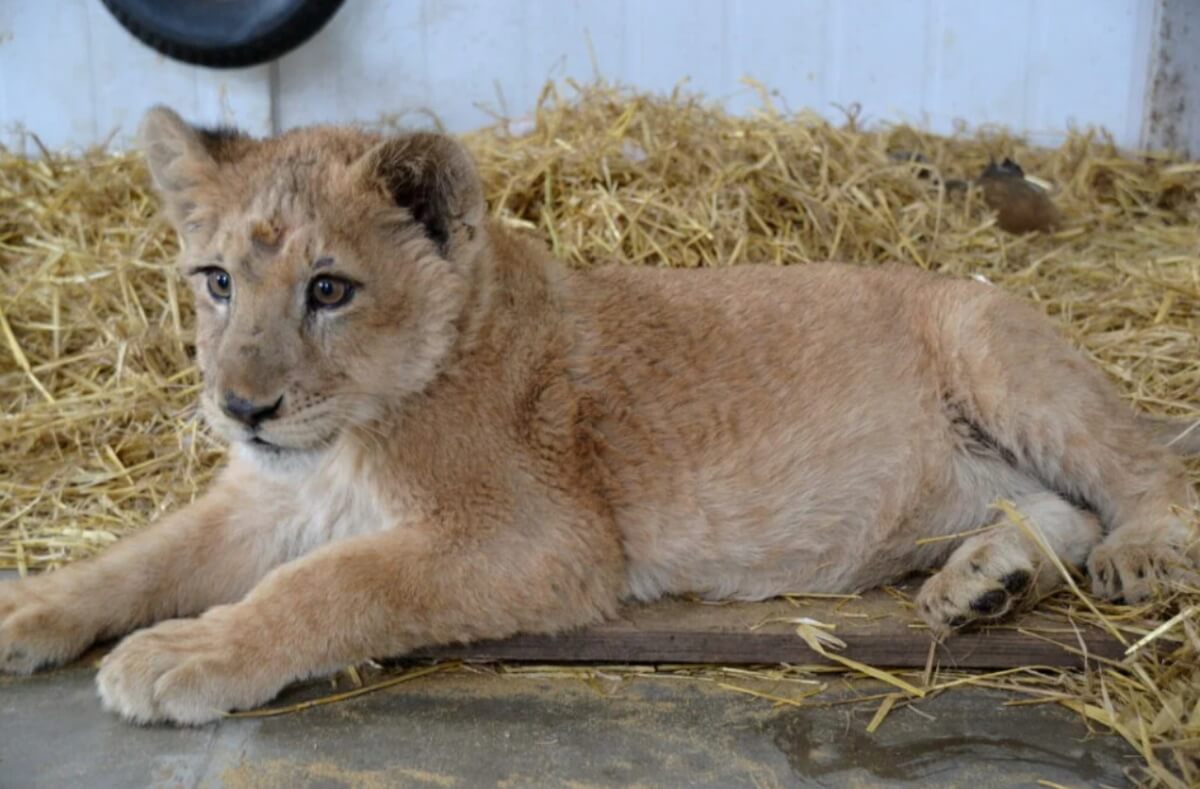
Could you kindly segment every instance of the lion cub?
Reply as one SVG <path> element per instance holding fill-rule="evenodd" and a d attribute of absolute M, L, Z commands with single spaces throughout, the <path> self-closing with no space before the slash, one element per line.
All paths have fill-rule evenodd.
<path fill-rule="evenodd" d="M 1025 531 L 1003 525 L 964 540 L 917 542 L 985 526 L 999 497 L 1014 502 L 1066 564 L 1087 565 L 1097 594 L 1136 599 L 1195 566 L 1187 509 L 1197 504 L 1180 462 L 1122 403 L 1103 375 L 1061 340 L 1043 316 L 991 287 L 906 270 L 814 265 L 685 271 L 622 267 L 569 272 L 542 248 L 488 221 L 481 185 L 467 153 L 449 137 L 424 133 L 383 139 L 349 128 L 315 128 L 264 140 L 191 128 L 169 109 L 146 116 L 141 136 L 154 183 L 185 245 L 179 263 L 195 292 L 203 413 L 232 446 L 229 464 L 203 498 L 102 554 L 51 574 L 0 585 L 0 670 L 22 673 L 71 659 L 94 641 L 132 632 L 102 663 L 97 682 L 104 705 L 131 721 L 197 724 L 265 702 L 291 681 L 429 645 L 567 629 L 611 617 L 622 602 L 684 593 L 753 600 L 789 591 L 847 592 L 941 565 L 919 594 L 918 611 L 937 635 L 1008 612 L 1020 598 L 1050 590 L 1060 579 Z"/>

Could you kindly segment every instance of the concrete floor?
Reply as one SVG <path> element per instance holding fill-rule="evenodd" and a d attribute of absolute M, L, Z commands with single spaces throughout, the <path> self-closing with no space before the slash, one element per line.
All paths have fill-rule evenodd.
<path fill-rule="evenodd" d="M 899 785 L 992 787 L 1035 786 L 1040 779 L 1072 787 L 1124 786 L 1123 768 L 1136 763 L 1124 743 L 1114 737 L 1090 737 L 1075 715 L 1054 706 L 1003 707 L 1004 696 L 984 690 L 959 690 L 922 703 L 919 712 L 896 709 L 872 736 L 864 732 L 876 704 L 819 709 L 774 708 L 766 701 L 696 682 L 638 678 L 603 694 L 577 680 L 445 672 L 368 695 L 275 718 L 229 720 L 200 729 L 140 728 L 125 725 L 101 710 L 93 689 L 94 669 L 86 663 L 32 678 L 0 678 L 0 787 L 261 787 L 280 789 L 295 787 L 504 786 L 874 787 Z M 289 690 L 287 700 L 329 692 L 327 681 Z"/>

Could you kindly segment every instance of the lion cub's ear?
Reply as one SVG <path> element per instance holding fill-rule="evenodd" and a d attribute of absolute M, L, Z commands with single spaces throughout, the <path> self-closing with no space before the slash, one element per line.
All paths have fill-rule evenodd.
<path fill-rule="evenodd" d="M 175 112 L 159 105 L 147 111 L 139 130 L 140 146 L 145 156 L 154 185 L 163 199 L 171 220 L 181 232 L 192 229 L 197 219 L 197 210 L 204 201 L 204 191 L 215 184 L 220 164 L 235 161 L 253 141 L 245 135 L 233 129 L 199 129 L 188 124 Z"/>
<path fill-rule="evenodd" d="M 408 211 L 445 257 L 451 257 L 463 242 L 473 239 L 485 214 L 486 206 L 480 181 L 470 155 L 458 142 L 448 136 L 432 133 L 414 133 L 384 141 L 365 154 L 354 166 L 356 175 L 370 188 L 382 189 L 387 199 Z"/>

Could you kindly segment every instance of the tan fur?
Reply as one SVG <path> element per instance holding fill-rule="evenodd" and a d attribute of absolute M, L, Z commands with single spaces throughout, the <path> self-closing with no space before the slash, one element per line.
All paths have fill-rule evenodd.
<path fill-rule="evenodd" d="M 203 273 L 187 275 L 195 287 L 204 414 L 233 445 L 228 466 L 201 500 L 90 560 L 45 576 L 0 585 L 0 669 L 22 672 L 68 660 L 94 640 L 135 631 L 105 659 L 97 679 L 104 704 L 130 720 L 197 723 L 268 700 L 290 681 L 427 645 L 573 628 L 612 616 L 622 601 L 685 593 L 752 600 L 790 591 L 847 592 L 943 565 L 919 596 L 919 610 L 938 634 L 1009 611 L 1031 588 L 1041 593 L 1058 583 L 1033 540 L 1005 525 L 968 540 L 916 544 L 919 538 L 972 530 L 997 518 L 988 506 L 998 497 L 1014 500 L 1067 563 L 1090 562 L 1097 592 L 1138 598 L 1193 566 L 1193 541 L 1180 508 L 1196 505 L 1181 464 L 1122 403 L 1102 374 L 1062 341 L 1042 315 L 995 289 L 909 270 L 820 265 L 679 271 L 616 267 L 568 272 L 541 247 L 487 222 L 480 185 L 467 155 L 448 137 L 417 135 L 384 140 L 347 129 L 308 129 L 263 142 L 197 133 L 167 110 L 154 110 L 142 132 L 151 171 L 185 245 L 181 267 L 220 266 L 232 276 L 232 302 L 213 300 Z M 354 299 L 335 311 L 310 312 L 304 293 L 322 272 L 357 281 Z M 226 393 L 279 409 L 255 431 L 221 411 Z"/>

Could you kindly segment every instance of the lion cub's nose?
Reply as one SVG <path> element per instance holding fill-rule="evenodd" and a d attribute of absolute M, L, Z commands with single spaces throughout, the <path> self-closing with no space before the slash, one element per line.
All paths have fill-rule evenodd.
<path fill-rule="evenodd" d="M 266 404 L 256 403 L 248 399 L 240 397 L 232 392 L 225 392 L 224 401 L 221 407 L 225 414 L 249 427 L 254 428 L 277 414 L 281 406 L 283 399 L 282 395 L 272 403 Z"/>

